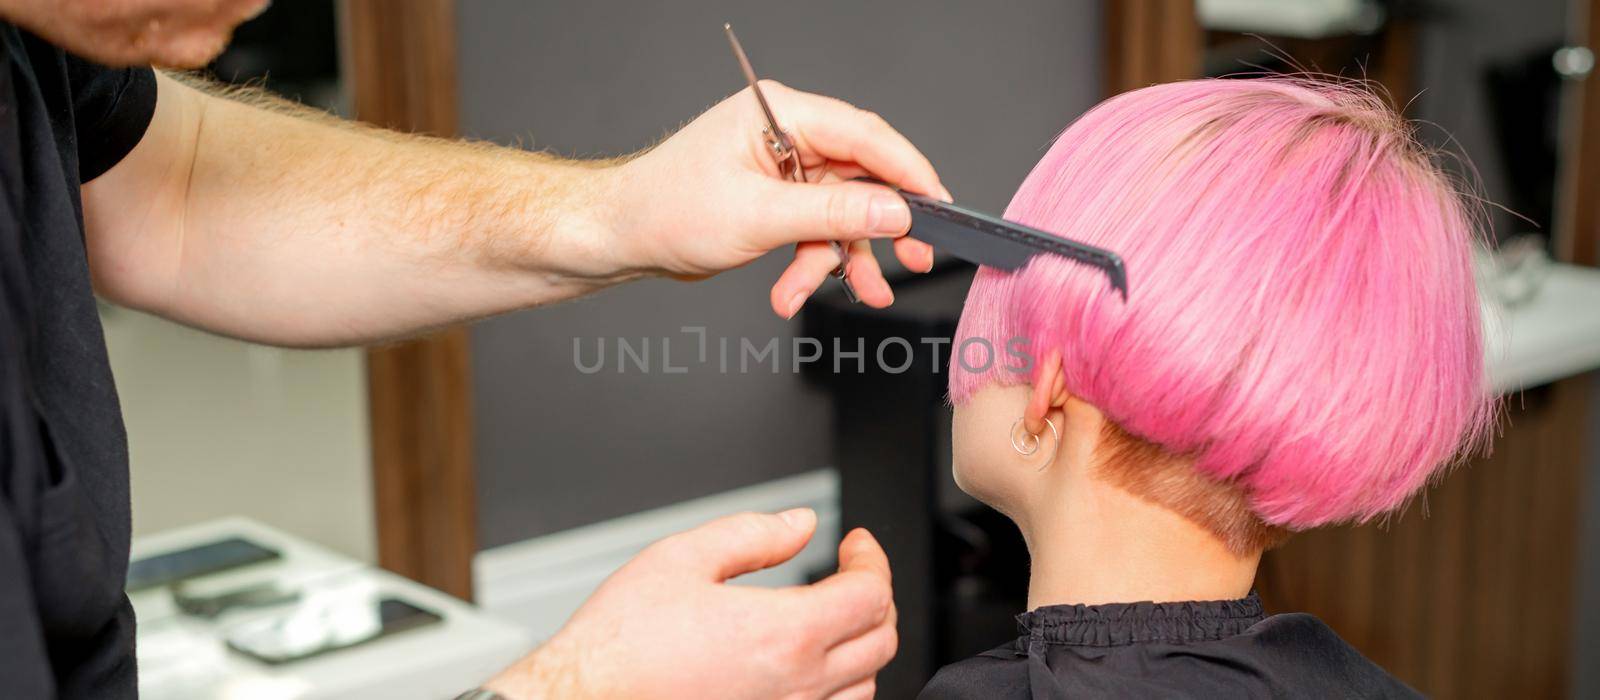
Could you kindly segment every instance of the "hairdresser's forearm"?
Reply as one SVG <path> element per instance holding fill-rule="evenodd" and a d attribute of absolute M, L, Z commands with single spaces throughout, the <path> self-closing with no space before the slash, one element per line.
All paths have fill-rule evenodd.
<path fill-rule="evenodd" d="M 157 117 L 142 143 L 125 162 L 85 189 L 92 266 L 99 291 L 116 301 L 224 334 L 289 346 L 347 344 L 386 339 L 468 319 L 573 297 L 638 274 L 615 246 L 605 244 L 610 232 L 603 204 L 610 200 L 611 169 L 496 147 L 417 138 L 353 126 L 310 114 L 292 115 L 210 95 L 162 77 Z"/>

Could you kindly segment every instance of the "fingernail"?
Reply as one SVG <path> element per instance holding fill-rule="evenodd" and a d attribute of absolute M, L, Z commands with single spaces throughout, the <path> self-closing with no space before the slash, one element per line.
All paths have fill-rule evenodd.
<path fill-rule="evenodd" d="M 904 233 L 910 227 L 910 211 L 904 200 L 896 194 L 885 192 L 874 195 L 870 206 L 871 230 L 877 234 L 896 235 Z"/>
<path fill-rule="evenodd" d="M 953 196 L 948 189 L 941 185 L 942 198 L 945 202 L 949 203 L 953 203 Z"/>
<path fill-rule="evenodd" d="M 816 518 L 815 513 L 809 508 L 802 508 L 789 509 L 778 514 L 778 515 L 786 524 L 795 529 L 809 529 Z"/>
<path fill-rule="evenodd" d="M 789 300 L 787 307 L 787 319 L 792 319 L 802 307 L 808 296 L 806 292 L 803 291 L 793 294 Z"/>

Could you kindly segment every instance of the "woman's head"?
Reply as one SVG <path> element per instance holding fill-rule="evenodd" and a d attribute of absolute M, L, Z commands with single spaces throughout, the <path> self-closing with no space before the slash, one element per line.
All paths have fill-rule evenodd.
<path fill-rule="evenodd" d="M 1492 412 L 1485 386 L 1479 310 L 1471 264 L 1474 223 L 1451 183 L 1412 139 L 1408 126 L 1377 98 L 1359 89 L 1283 79 L 1193 81 L 1155 86 L 1117 96 L 1091 110 L 1064 132 L 1016 192 L 1005 218 L 1118 251 L 1128 265 L 1130 294 L 1125 304 L 1097 271 L 1045 256 L 1014 274 L 981 268 L 972 285 L 956 339 L 950 391 L 959 416 L 981 391 L 1035 382 L 1049 354 L 1058 351 L 1061 387 L 1105 417 L 1094 458 L 1102 475 L 1199 521 L 1241 549 L 1263 542 L 1272 525 L 1296 529 L 1375 516 L 1399 506 L 1466 445 L 1481 436 Z M 972 445 L 957 445 L 958 476 L 968 483 L 994 479 Z M 1011 371 L 1007 343 L 1034 360 L 1026 372 Z M 999 434 L 988 447 L 1011 449 L 1008 435 Z"/>

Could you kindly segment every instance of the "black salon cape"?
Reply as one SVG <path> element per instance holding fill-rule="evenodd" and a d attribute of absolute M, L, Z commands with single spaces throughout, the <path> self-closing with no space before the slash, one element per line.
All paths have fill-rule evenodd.
<path fill-rule="evenodd" d="M 1021 635 L 1013 642 L 941 669 L 918 696 L 924 700 L 967 699 L 1001 700 L 1034 698 L 1415 698 L 1421 696 L 1358 653 L 1315 617 L 1301 613 L 1264 616 L 1259 599 L 1253 593 L 1249 598 L 1225 601 L 1046 606 L 1018 617 Z"/>
<path fill-rule="evenodd" d="M 9 25 L 0 24 L 0 303 L 0 698 L 135 698 L 134 614 L 124 592 L 130 531 L 127 449 L 122 420 L 91 286 L 85 249 L 79 186 L 113 166 L 139 142 L 153 115 L 156 87 L 150 69 L 106 69 L 76 59 Z"/>

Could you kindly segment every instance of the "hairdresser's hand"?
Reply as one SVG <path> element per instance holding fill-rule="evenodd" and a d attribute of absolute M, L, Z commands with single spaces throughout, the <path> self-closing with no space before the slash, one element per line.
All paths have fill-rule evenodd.
<path fill-rule="evenodd" d="M 846 180 L 867 175 L 917 193 L 950 199 L 928 159 L 880 117 L 836 99 L 805 93 L 768 80 L 761 87 L 778 119 L 795 142 L 812 185 L 779 180 L 777 166 L 763 139 L 764 117 L 748 87 L 716 105 L 653 150 L 611 172 L 616 176 L 607 204 L 618 238 L 623 267 L 695 279 L 744 265 L 769 251 L 796 243 L 795 259 L 772 288 L 771 305 L 784 318 L 793 316 L 839 262 L 826 240 L 842 240 L 850 250 L 849 276 L 864 303 L 876 307 L 888 306 L 894 298 L 869 247 L 869 238 L 893 238 L 895 254 L 908 269 L 924 272 L 932 267 L 932 248 L 907 237 L 911 216 L 903 200 L 884 187 Z"/>
<path fill-rule="evenodd" d="M 550 641 L 484 686 L 515 700 L 526 698 L 871 698 L 877 671 L 892 658 L 897 644 L 888 562 L 882 549 L 864 529 L 851 532 L 840 545 L 840 572 L 814 585 L 782 589 L 727 585 L 728 578 L 783 563 L 801 550 L 816 528 L 815 514 L 802 508 L 779 515 L 745 514 L 725 518 L 657 542 L 611 576 Z"/>
<path fill-rule="evenodd" d="M 75 54 L 109 65 L 131 65 L 152 64 L 173 68 L 201 68 L 224 50 L 235 27 L 265 10 L 270 0 L 0 0 L 0 16 Z"/>

